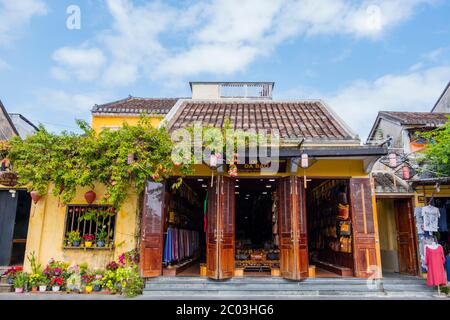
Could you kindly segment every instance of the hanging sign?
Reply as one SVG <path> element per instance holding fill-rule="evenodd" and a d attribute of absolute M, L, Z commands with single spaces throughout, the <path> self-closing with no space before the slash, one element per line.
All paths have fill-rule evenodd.
<path fill-rule="evenodd" d="M 270 162 L 266 163 L 262 163 L 258 161 L 253 163 L 249 163 L 239 164 L 238 162 L 237 166 L 236 164 L 238 172 L 251 172 L 260 173 L 262 169 L 270 169 L 272 166 L 272 162 L 277 161 L 278 163 L 278 171 L 273 173 L 278 173 L 285 172 L 287 167 L 287 161 L 285 160 L 273 160 Z"/>

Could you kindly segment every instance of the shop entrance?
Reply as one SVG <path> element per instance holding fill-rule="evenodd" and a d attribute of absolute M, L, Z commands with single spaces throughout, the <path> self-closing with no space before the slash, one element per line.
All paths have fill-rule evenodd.
<path fill-rule="evenodd" d="M 279 202 L 277 192 L 277 184 L 276 179 L 269 178 L 261 179 L 250 179 L 242 178 L 235 181 L 235 276 L 264 276 L 279 275 L 279 255 L 278 212 Z"/>
<path fill-rule="evenodd" d="M 309 260 L 311 266 L 315 267 L 315 273 L 316 277 L 334 277 L 338 276 L 351 277 L 354 275 L 354 266 L 352 230 L 352 220 L 350 206 L 349 181 L 344 179 L 314 179 L 308 183 L 308 187 L 306 191 L 306 200 L 308 228 L 308 238 Z"/>
<path fill-rule="evenodd" d="M 184 178 L 182 184 L 177 188 L 172 188 L 175 180 L 169 180 L 166 191 L 166 202 L 164 228 L 163 262 L 163 276 L 200 276 L 202 272 L 201 266 L 205 265 L 206 261 L 206 228 L 207 218 L 206 214 L 207 206 L 207 196 L 209 179 L 203 178 Z"/>

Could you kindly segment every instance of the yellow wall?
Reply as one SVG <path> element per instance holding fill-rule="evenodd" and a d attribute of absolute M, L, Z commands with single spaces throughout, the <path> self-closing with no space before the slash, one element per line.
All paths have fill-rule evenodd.
<path fill-rule="evenodd" d="M 140 118 L 139 114 L 136 116 L 119 117 L 109 116 L 92 116 L 92 128 L 97 132 L 98 132 L 105 128 L 112 128 L 121 127 L 125 121 L 127 123 L 130 125 L 136 125 Z M 152 125 L 156 127 L 162 121 L 163 117 L 154 115 L 156 116 L 150 116 L 150 121 Z"/>
<path fill-rule="evenodd" d="M 422 206 L 427 205 L 422 201 L 424 200 L 423 196 L 425 195 L 427 199 L 425 201 L 429 201 L 431 197 L 450 197 L 450 185 L 441 185 L 440 188 L 440 192 L 436 192 L 434 184 L 429 186 L 425 186 L 425 194 L 422 186 L 418 186 L 416 189 L 415 196 L 415 206 Z"/>
<path fill-rule="evenodd" d="M 392 199 L 377 199 L 377 205 L 378 227 L 380 246 L 380 251 L 382 263 L 382 267 L 384 271 L 395 272 L 399 271 L 397 244 L 397 233 L 394 207 L 394 203 Z"/>
<path fill-rule="evenodd" d="M 104 268 L 108 262 L 116 258 L 122 253 L 133 249 L 136 247 L 138 236 L 138 195 L 130 192 L 120 211 L 117 213 L 115 241 L 115 249 L 110 250 L 74 249 L 63 249 L 66 206 L 61 205 L 56 197 L 51 194 L 51 188 L 49 188 L 47 195 L 40 200 L 36 205 L 33 204 L 31 208 L 26 250 L 26 256 L 34 251 L 39 263 L 45 266 L 50 259 L 60 260 L 72 263 L 80 263 L 87 262 L 92 269 Z M 86 204 L 83 194 L 91 189 L 87 188 L 78 188 L 76 198 L 70 204 Z M 94 204 L 98 204 L 106 188 L 102 185 L 97 185 L 94 190 L 97 194 L 97 198 Z M 29 271 L 30 267 L 28 260 L 25 258 L 24 268 Z"/>
<path fill-rule="evenodd" d="M 305 170 L 301 169 L 297 170 L 297 175 L 301 176 L 305 173 L 307 177 L 319 178 L 322 177 L 341 177 L 345 178 L 368 177 L 368 174 L 364 172 L 363 160 L 319 160 Z M 209 167 L 205 165 L 195 165 L 192 176 L 211 176 L 211 171 Z M 255 172 L 238 172 L 238 177 L 247 177 L 256 176 L 260 177 L 259 171 Z M 274 175 L 277 176 L 288 176 L 289 172 L 285 172 Z"/>

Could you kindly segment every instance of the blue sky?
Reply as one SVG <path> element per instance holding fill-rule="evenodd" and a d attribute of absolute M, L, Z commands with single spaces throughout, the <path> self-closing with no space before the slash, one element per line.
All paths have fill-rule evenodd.
<path fill-rule="evenodd" d="M 382 0 L 365 1 L 343 0 L 217 0 L 205 1 L 71 0 L 0 0 L 0 97 L 9 112 L 19 112 L 36 123 L 42 123 L 52 130 L 75 130 L 75 118 L 90 119 L 90 108 L 96 103 L 100 104 L 123 98 L 129 95 L 144 97 L 185 97 L 190 95 L 188 81 L 276 81 L 274 95 L 278 99 L 324 99 L 363 139 L 366 135 L 379 110 L 429 111 L 450 79 L 450 0 Z M 67 7 L 75 4 L 80 10 L 81 29 L 67 29 Z"/>

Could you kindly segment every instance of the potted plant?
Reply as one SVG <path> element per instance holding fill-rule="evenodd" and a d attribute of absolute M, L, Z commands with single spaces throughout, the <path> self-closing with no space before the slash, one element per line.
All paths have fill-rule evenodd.
<path fill-rule="evenodd" d="M 103 226 L 101 230 L 96 234 L 96 246 L 99 247 L 104 247 L 106 243 L 106 241 L 109 235 L 106 229 L 106 226 Z"/>
<path fill-rule="evenodd" d="M 79 247 L 81 242 L 82 238 L 79 231 L 71 231 L 67 233 L 67 241 L 69 246 L 75 247 Z"/>
<path fill-rule="evenodd" d="M 51 288 L 52 286 L 52 291 L 55 292 L 61 291 L 60 290 L 62 286 L 63 286 L 65 282 L 63 277 L 59 276 L 55 276 L 51 279 L 50 284 Z"/>
<path fill-rule="evenodd" d="M 20 271 L 16 273 L 13 284 L 16 293 L 22 293 L 24 292 L 24 288 L 26 285 L 28 281 L 28 277 L 27 274 L 22 271 Z"/>
<path fill-rule="evenodd" d="M 93 275 L 87 273 L 81 277 L 82 284 L 83 284 L 85 288 L 85 292 L 88 294 L 92 292 L 93 290 L 93 282 L 95 278 Z"/>
<path fill-rule="evenodd" d="M 84 246 L 87 248 L 88 248 L 92 247 L 92 243 L 95 239 L 95 236 L 92 234 L 85 234 L 83 237 L 84 242 Z"/>
<path fill-rule="evenodd" d="M 22 271 L 24 269 L 21 267 L 11 267 L 1 276 L 5 276 L 7 279 L 7 283 L 11 285 L 13 285 L 15 277 L 17 273 Z"/>
<path fill-rule="evenodd" d="M 42 276 L 39 280 L 38 284 L 39 288 L 39 292 L 45 292 L 47 291 L 47 287 L 49 283 L 48 278 L 43 275 Z"/>
<path fill-rule="evenodd" d="M 29 283 L 31 287 L 31 292 L 38 292 L 38 288 L 40 279 L 42 275 L 38 273 L 32 273 L 29 278 Z"/>

